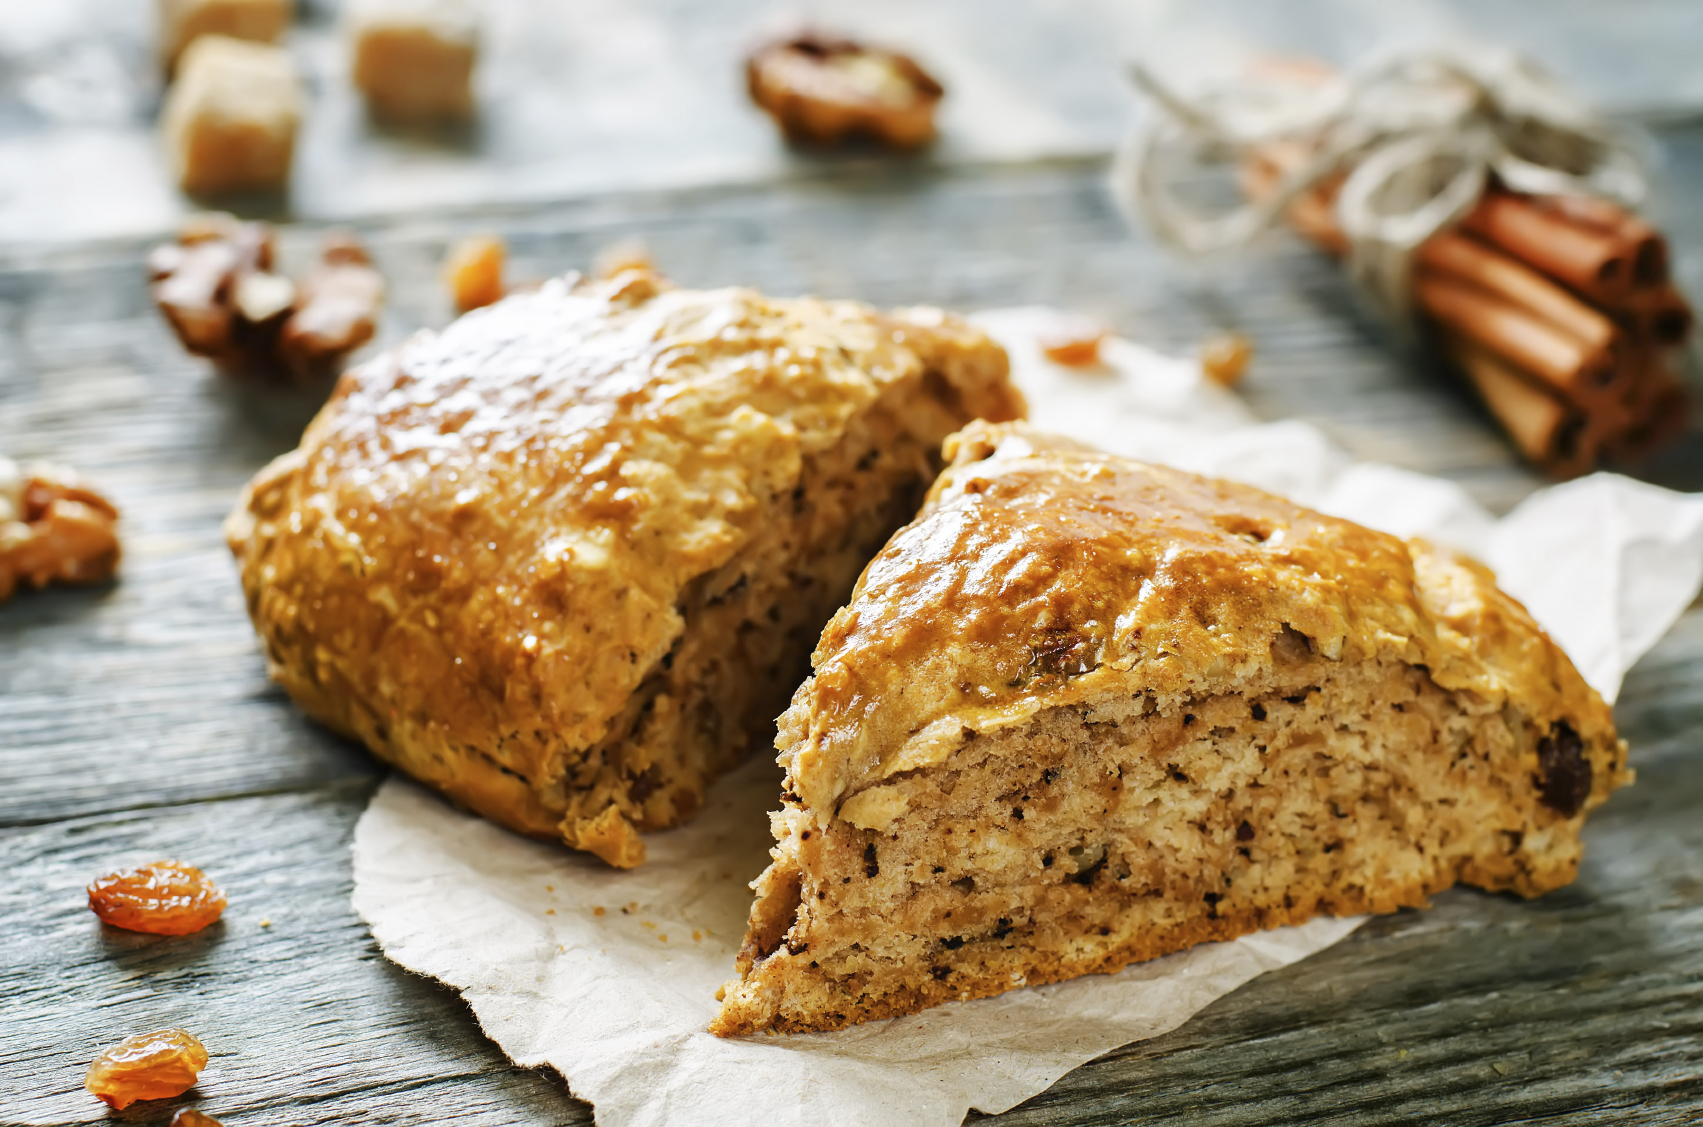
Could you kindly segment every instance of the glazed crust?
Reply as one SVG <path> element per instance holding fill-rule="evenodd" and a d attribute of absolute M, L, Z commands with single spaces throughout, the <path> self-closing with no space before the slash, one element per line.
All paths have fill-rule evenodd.
<path fill-rule="evenodd" d="M 926 451 L 973 417 L 1014 418 L 1023 411 L 997 344 L 936 310 L 879 314 L 857 303 L 767 299 L 747 290 L 674 290 L 653 273 L 634 269 L 602 282 L 563 278 L 474 313 L 345 375 L 297 449 L 256 476 L 226 526 L 272 675 L 308 713 L 475 810 L 521 832 L 560 839 L 621 866 L 638 863 L 644 851 L 635 831 L 675 826 L 697 808 L 709 777 L 733 765 L 797 683 L 796 664 L 870 552 L 909 514 L 934 470 Z M 681 678 L 732 686 L 727 706 Z M 804 592 L 779 612 L 776 589 L 789 582 Z"/>
<path fill-rule="evenodd" d="M 1254 488 L 1125 460 L 1016 425 L 973 425 L 947 443 L 949 466 L 931 490 L 923 513 L 871 562 L 849 604 L 831 620 L 812 659 L 815 671 L 781 721 L 780 742 L 792 787 L 812 811 L 831 811 L 890 776 L 943 762 L 970 731 L 989 731 L 1132 681 L 1164 706 L 1208 687 L 1230 689 L 1271 669 L 1270 641 L 1288 629 L 1303 635 L 1330 661 L 1363 662 L 1389 657 L 1426 668 L 1439 687 L 1515 703 L 1537 726 L 1570 718 L 1588 741 L 1614 740 L 1611 712 L 1518 602 L 1498 589 L 1488 569 L 1454 553 L 1309 511 Z M 1051 669 L 1073 671 L 1065 681 L 1037 675 Z"/>
<path fill-rule="evenodd" d="M 871 562 L 847 606 L 830 622 L 776 739 L 787 774 L 772 866 L 760 877 L 748 935 L 714 1032 L 815 1031 L 1127 965 L 1199 943 L 1328 914 L 1395 911 L 1461 881 L 1532 897 L 1574 879 L 1584 815 L 1632 778 L 1608 708 L 1559 649 L 1481 565 L 1421 541 L 1407 542 L 1302 508 L 1254 489 L 1117 458 L 1016 425 L 974 424 L 946 443 L 949 462 L 920 515 Z"/>

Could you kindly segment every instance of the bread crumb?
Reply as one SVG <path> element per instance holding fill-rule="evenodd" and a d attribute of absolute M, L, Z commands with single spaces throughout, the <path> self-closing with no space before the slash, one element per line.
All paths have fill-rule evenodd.
<path fill-rule="evenodd" d="M 505 295 L 503 276 L 507 250 L 505 240 L 489 234 L 460 239 L 448 252 L 443 270 L 456 310 L 463 313 L 495 303 Z"/>
<path fill-rule="evenodd" d="M 263 928 L 269 928 L 272 926 L 272 922 L 268 916 L 259 920 L 259 926 Z"/>
<path fill-rule="evenodd" d="M 593 910 L 593 915 L 600 918 L 606 914 L 606 909 L 601 906 L 595 906 Z"/>
<path fill-rule="evenodd" d="M 1101 363 L 1100 346 L 1108 331 L 1104 325 L 1086 317 L 1073 316 L 1065 318 L 1037 338 L 1037 345 L 1048 360 L 1061 365 L 1073 367 L 1085 367 Z"/>
<path fill-rule="evenodd" d="M 1235 385 L 1242 378 L 1253 355 L 1253 343 L 1243 334 L 1232 332 L 1217 335 L 1208 339 L 1201 347 L 1200 362 L 1203 374 L 1209 379 L 1222 386 L 1229 387 Z"/>

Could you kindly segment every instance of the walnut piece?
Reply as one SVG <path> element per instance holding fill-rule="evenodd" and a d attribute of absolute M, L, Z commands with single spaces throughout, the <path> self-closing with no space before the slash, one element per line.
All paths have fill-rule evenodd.
<path fill-rule="evenodd" d="M 935 137 L 934 109 L 945 92 L 940 84 L 907 55 L 864 46 L 849 40 L 807 34 L 764 46 L 747 60 L 747 82 L 752 99 L 772 116 L 791 142 L 834 145 L 857 135 L 900 149 L 917 148 Z"/>
<path fill-rule="evenodd" d="M 40 463 L 21 466 L 0 456 L 0 602 L 10 597 L 21 582 L 40 588 L 53 581 L 84 584 L 103 582 L 115 573 L 121 554 L 116 532 L 117 509 L 67 468 Z"/>
<path fill-rule="evenodd" d="M 384 299 L 384 282 L 363 247 L 346 233 L 327 235 L 318 263 L 299 284 L 274 271 L 274 236 L 266 224 L 243 222 L 222 213 L 192 218 L 176 242 L 155 248 L 148 261 L 153 297 L 187 351 L 213 360 L 225 372 L 309 385 L 337 372 L 346 356 L 374 336 Z"/>

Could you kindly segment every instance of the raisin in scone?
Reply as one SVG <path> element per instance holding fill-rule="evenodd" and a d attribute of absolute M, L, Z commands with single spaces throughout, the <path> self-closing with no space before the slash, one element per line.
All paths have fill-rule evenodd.
<path fill-rule="evenodd" d="M 748 935 L 713 1029 L 720 1034 L 822 1030 L 1095 972 L 1318 915 L 1393 912 L 1459 882 L 1532 896 L 1568 883 L 1578 871 L 1583 816 L 1631 777 L 1608 707 L 1517 602 L 1480 565 L 1420 541 L 1408 542 L 1306 510 L 1254 489 L 1116 458 L 1017 426 L 973 425 L 947 443 L 948 466 L 919 515 L 867 568 L 850 602 L 829 624 L 776 740 L 787 775 L 772 864 L 759 880 Z"/>
<path fill-rule="evenodd" d="M 256 476 L 226 527 L 271 673 L 306 712 L 467 806 L 520 832 L 556 838 L 623 868 L 643 861 L 641 832 L 678 825 L 700 806 L 708 781 L 761 741 L 805 673 L 816 636 L 888 536 L 911 517 L 938 469 L 941 440 L 971 420 L 1022 415 L 1003 349 L 963 323 L 931 309 L 882 314 L 854 302 L 767 299 L 749 290 L 688 291 L 635 269 L 597 283 L 569 277 L 479 311 L 346 374 L 295 450 Z"/>

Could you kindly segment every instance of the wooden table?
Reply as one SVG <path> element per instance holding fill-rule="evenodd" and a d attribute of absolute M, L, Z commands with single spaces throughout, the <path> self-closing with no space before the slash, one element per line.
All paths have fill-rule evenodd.
<path fill-rule="evenodd" d="M 235 1123 L 589 1123 L 558 1077 L 510 1066 L 455 994 L 387 963 L 349 906 L 351 830 L 384 770 L 365 754 L 306 723 L 266 678 L 218 526 L 245 478 L 293 442 L 312 403 L 236 393 L 177 348 L 144 293 L 141 242 L 114 242 L 0 256 L 0 451 L 75 463 L 108 489 L 125 512 L 126 565 L 116 586 L 22 595 L 0 611 L 0 1123 L 98 1122 L 103 1110 L 79 1085 L 93 1053 L 132 1031 L 179 1023 L 200 1033 L 214 1057 L 198 1096 L 208 1111 Z M 1013 1123 L 1501 1122 L 1562 1116 L 1692 1123 L 1703 1113 L 1703 615 L 1696 607 L 1630 675 L 1617 712 L 1640 779 L 1591 819 L 1578 883 L 1533 903 L 1461 889 L 1438 897 L 1433 910 L 1382 917 L 1320 956 L 1254 981 L 1172 1034 L 1107 1055 L 1002 1118 Z M 567 205 L 369 223 L 363 228 L 394 288 L 385 339 L 447 318 L 435 270 L 447 238 L 477 228 L 509 236 L 520 276 L 583 266 L 605 244 L 641 237 L 677 280 L 972 308 L 1043 301 L 1100 314 L 1132 337 L 1181 351 L 1222 326 L 1249 332 L 1259 349 L 1245 395 L 1260 414 L 1315 420 L 1357 454 L 1456 479 L 1498 511 L 1536 487 L 1477 407 L 1418 359 L 1398 354 L 1352 307 L 1334 267 L 1286 241 L 1214 275 L 1184 270 L 1123 225 L 1106 199 L 1099 160 L 953 169 L 832 164 L 785 185 L 598 197 Z M 101 929 L 84 906 L 83 884 L 117 865 L 165 856 L 205 865 L 231 895 L 224 921 L 198 936 L 160 939 Z M 1662 133 L 1669 199 L 1703 188 L 1703 128 Z M 1703 215 L 1670 213 L 1682 278 L 1703 293 Z M 1676 488 L 1703 487 L 1703 445 L 1694 437 L 1647 471 Z M 137 1105 L 116 1120 L 164 1123 L 161 1105 Z M 318 233 L 289 229 L 286 249 L 300 255 Z"/>

